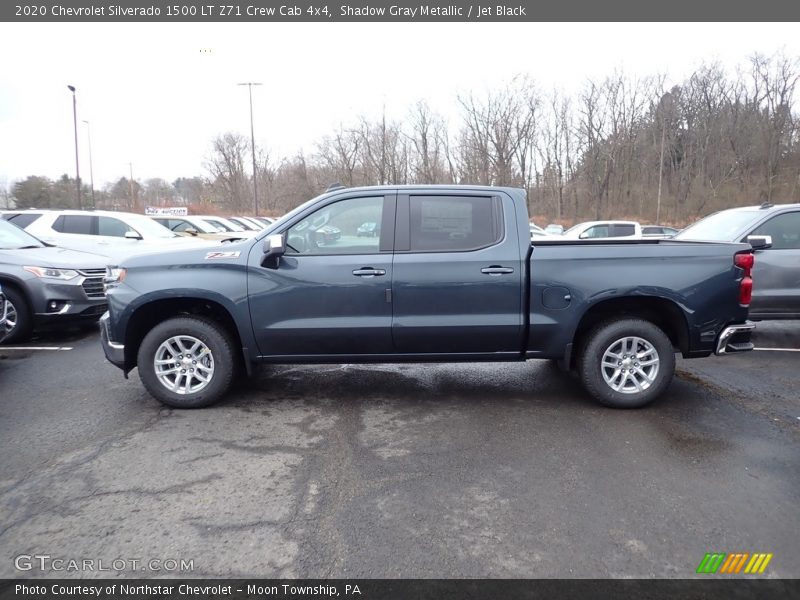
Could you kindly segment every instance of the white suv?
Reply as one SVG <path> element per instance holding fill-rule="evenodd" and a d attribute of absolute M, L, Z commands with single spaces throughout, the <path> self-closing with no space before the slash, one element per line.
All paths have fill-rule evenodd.
<path fill-rule="evenodd" d="M 31 210 L 3 212 L 2 217 L 48 243 L 65 248 L 96 253 L 114 260 L 120 260 L 135 254 L 164 251 L 211 243 L 179 236 L 146 216 L 132 213 L 105 211 L 53 210 Z"/>

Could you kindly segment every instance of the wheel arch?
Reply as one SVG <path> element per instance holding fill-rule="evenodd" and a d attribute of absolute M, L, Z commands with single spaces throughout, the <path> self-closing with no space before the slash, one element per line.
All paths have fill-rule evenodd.
<path fill-rule="evenodd" d="M 221 326 L 230 338 L 231 342 L 240 350 L 240 356 L 249 374 L 250 365 L 242 339 L 235 320 L 229 310 L 220 302 L 206 298 L 194 297 L 181 297 L 152 300 L 136 307 L 127 320 L 124 337 L 125 343 L 125 369 L 126 374 L 136 366 L 139 349 L 144 338 L 150 330 L 158 324 L 171 318 L 183 316 L 201 316 L 209 319 Z"/>
<path fill-rule="evenodd" d="M 675 349 L 685 354 L 689 349 L 689 327 L 685 313 L 675 301 L 666 298 L 651 296 L 627 296 L 608 299 L 598 302 L 588 309 L 579 322 L 574 335 L 573 347 L 578 351 L 572 354 L 571 362 L 574 366 L 588 333 L 599 323 L 616 319 L 631 318 L 638 318 L 652 323 L 664 331 Z"/>

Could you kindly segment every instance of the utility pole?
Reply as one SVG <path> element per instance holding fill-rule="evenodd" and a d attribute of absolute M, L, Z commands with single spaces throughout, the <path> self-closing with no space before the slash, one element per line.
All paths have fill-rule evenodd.
<path fill-rule="evenodd" d="M 96 208 L 95 198 L 95 194 L 93 180 L 93 169 L 92 154 L 91 145 L 90 124 L 88 120 L 83 120 L 87 127 L 87 133 L 88 147 L 90 163 L 90 180 L 91 190 L 92 204 L 92 208 Z"/>
<path fill-rule="evenodd" d="M 133 163 L 129 162 L 130 176 L 129 182 L 130 200 L 130 209 L 133 210 L 134 206 L 134 190 L 133 183 L 132 164 Z"/>
<path fill-rule="evenodd" d="M 253 117 L 252 92 L 252 86 L 259 86 L 263 84 L 255 81 L 236 84 L 240 86 L 248 85 L 249 94 L 250 114 L 251 136 L 251 148 L 253 168 L 253 179 L 254 201 L 254 216 L 258 216 L 258 206 L 257 183 L 257 172 L 255 151 Z"/>
<path fill-rule="evenodd" d="M 78 139 L 77 126 L 76 94 L 76 86 L 68 85 L 68 89 L 72 92 L 73 104 L 74 135 L 75 152 L 76 172 L 77 198 L 78 209 L 82 210 L 81 187 L 81 183 L 79 171 Z"/>

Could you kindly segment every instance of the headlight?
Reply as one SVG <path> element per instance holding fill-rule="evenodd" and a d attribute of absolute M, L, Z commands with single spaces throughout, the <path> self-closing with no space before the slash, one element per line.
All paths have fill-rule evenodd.
<path fill-rule="evenodd" d="M 126 276 L 127 271 L 125 268 L 115 267 L 106 267 L 106 274 L 104 278 L 104 285 L 106 289 L 118 285 L 124 281 Z"/>
<path fill-rule="evenodd" d="M 38 277 L 43 278 L 54 279 L 66 281 L 76 278 L 79 274 L 77 271 L 68 269 L 61 269 L 33 266 L 25 266 L 23 269 L 34 274 Z"/>

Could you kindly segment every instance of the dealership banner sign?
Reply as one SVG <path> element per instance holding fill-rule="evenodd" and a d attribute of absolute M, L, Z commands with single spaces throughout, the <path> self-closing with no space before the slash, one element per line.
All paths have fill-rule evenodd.
<path fill-rule="evenodd" d="M 158 216 L 162 217 L 175 216 L 188 216 L 188 207 L 151 207 L 149 206 L 145 208 L 145 215 L 150 216 Z"/>

